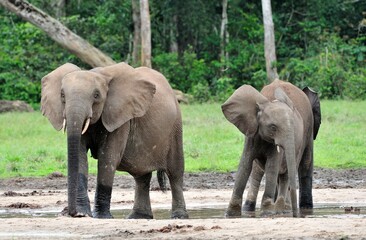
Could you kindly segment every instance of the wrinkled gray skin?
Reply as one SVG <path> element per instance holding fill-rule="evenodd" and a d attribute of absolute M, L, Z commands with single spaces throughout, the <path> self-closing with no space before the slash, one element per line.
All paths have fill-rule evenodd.
<path fill-rule="evenodd" d="M 221 106 L 225 117 L 239 129 L 246 137 L 244 149 L 236 176 L 234 188 L 226 214 L 228 216 L 241 216 L 243 193 L 255 162 L 252 176 L 258 183 L 253 182 L 254 186 L 258 186 L 263 175 L 258 176 L 259 169 L 264 169 L 266 176 L 265 188 L 262 200 L 261 207 L 264 214 L 270 214 L 284 210 L 287 193 L 290 200 L 293 216 L 298 216 L 298 204 L 296 190 L 296 172 L 298 172 L 300 192 L 300 208 L 313 208 L 312 193 L 313 153 L 314 119 L 312 107 L 308 97 L 304 92 L 291 84 L 276 79 L 273 83 L 264 87 L 260 93 L 250 85 L 245 85 L 236 90 L 233 95 Z M 248 194 L 247 202 L 245 208 L 250 208 L 254 210 L 257 191 L 253 188 Z M 278 187 L 278 196 L 275 202 L 276 187 Z"/>
<path fill-rule="evenodd" d="M 244 211 L 251 212 L 255 211 L 256 202 L 259 189 L 261 181 L 264 175 L 264 166 L 259 163 L 256 159 L 253 164 L 252 172 L 251 173 L 249 183 L 250 183 L 245 202 L 243 208 Z M 314 121 L 314 128 L 313 139 L 315 140 L 317 136 L 320 127 L 321 121 L 320 101 L 317 93 L 307 87 L 302 90 L 307 96 L 309 98 L 312 109 Z M 278 192 L 276 191 L 275 199 L 277 200 L 276 202 L 275 209 L 276 213 L 281 213 L 285 210 L 291 209 L 291 203 L 288 194 L 287 194 L 284 202 L 284 196 L 280 197 L 278 201 L 277 198 Z M 312 207 L 307 206 L 306 208 L 302 207 L 301 209 L 304 214 L 308 214 L 312 212 Z M 306 195 L 311 195 L 310 193 Z"/>
<path fill-rule="evenodd" d="M 64 118 L 66 122 L 68 157 L 68 214 L 74 217 L 87 216 L 92 216 L 96 218 L 111 218 L 110 203 L 114 176 L 116 170 L 129 172 L 134 178 L 136 182 L 134 206 L 128 218 L 153 218 L 149 194 L 152 171 L 157 170 L 159 183 L 164 188 L 164 178 L 166 173 L 170 182 L 172 193 L 172 218 L 188 218 L 182 188 L 183 182 L 184 162 L 182 144 L 182 125 L 181 114 L 178 103 L 172 90 L 163 75 L 149 68 L 141 67 L 136 69 L 124 63 L 115 64 L 111 66 L 84 71 L 72 64 L 66 63 L 42 78 L 42 98 L 41 102 L 42 112 L 49 120 L 56 130 L 62 130 Z M 88 149 L 98 162 L 98 170 L 94 209 L 92 213 L 87 188 L 88 170 L 87 153 Z M 87 132 L 81 134 L 85 127 Z M 87 129 L 87 125 L 89 118 L 90 124 Z"/>

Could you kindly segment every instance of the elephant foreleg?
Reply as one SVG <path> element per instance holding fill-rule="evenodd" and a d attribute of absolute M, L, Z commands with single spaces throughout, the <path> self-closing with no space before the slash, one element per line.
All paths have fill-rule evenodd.
<path fill-rule="evenodd" d="M 260 184 L 264 174 L 264 171 L 262 167 L 260 167 L 259 163 L 255 160 L 252 167 L 252 171 L 250 177 L 250 185 L 245 202 L 243 208 L 244 211 L 249 211 L 247 212 L 255 211 L 257 197 L 260 186 Z"/>
<path fill-rule="evenodd" d="M 264 214 L 270 213 L 270 214 L 274 213 L 274 202 L 276 191 L 278 177 L 279 169 L 279 156 L 275 154 L 271 154 L 273 155 L 267 159 L 265 167 L 265 171 L 266 177 L 264 194 L 263 195 L 261 207 Z"/>
<path fill-rule="evenodd" d="M 79 164 L 78 187 L 76 203 L 77 216 L 92 216 L 89 197 L 88 196 L 88 163 L 87 159 L 86 148 L 84 142 L 82 142 L 81 145 L 82 150 L 79 155 Z"/>
<path fill-rule="evenodd" d="M 95 196 L 95 204 L 93 213 L 93 217 L 96 218 L 113 218 L 113 217 L 110 212 L 110 206 L 112 190 L 114 174 L 115 174 L 115 169 L 114 165 L 106 164 L 102 161 L 98 161 L 98 169 L 97 184 Z"/>
<path fill-rule="evenodd" d="M 289 189 L 288 177 L 287 173 L 283 174 L 280 174 L 278 177 L 278 191 L 277 198 L 275 204 L 275 209 L 276 213 L 282 213 L 287 209 L 291 210 L 291 203 L 289 199 L 289 193 L 288 189 Z"/>
<path fill-rule="evenodd" d="M 253 149 L 255 149 L 254 142 L 254 138 L 246 138 L 245 148 L 244 149 L 236 175 L 234 187 L 232 195 L 227 209 L 225 215 L 229 217 L 232 216 L 241 216 L 242 204 L 243 194 L 249 177 L 251 172 L 254 158 L 253 154 Z"/>
<path fill-rule="evenodd" d="M 152 219 L 153 215 L 151 207 L 149 191 L 150 191 L 150 183 L 152 175 L 152 172 L 147 174 L 139 177 L 135 177 L 136 186 L 135 189 L 135 196 L 133 209 L 129 216 L 127 217 L 130 219 Z"/>

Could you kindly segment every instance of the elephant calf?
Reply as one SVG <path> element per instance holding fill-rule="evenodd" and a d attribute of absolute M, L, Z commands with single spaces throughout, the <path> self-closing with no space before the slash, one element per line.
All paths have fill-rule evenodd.
<path fill-rule="evenodd" d="M 67 129 L 68 167 L 68 214 L 72 216 L 92 216 L 98 218 L 111 218 L 110 205 L 114 175 L 116 170 L 129 172 L 134 178 L 136 183 L 134 206 L 129 218 L 153 218 L 149 194 L 152 171 L 157 170 L 159 183 L 163 187 L 165 172 L 169 179 L 172 192 L 172 218 L 188 218 L 183 193 L 183 182 L 184 162 L 182 142 L 182 122 L 180 109 L 174 93 L 164 76 L 158 72 L 145 67 L 134 68 L 124 63 L 117 64 L 85 71 L 72 64 L 68 63 L 61 66 L 47 75 L 42 80 L 42 95 L 41 104 L 42 112 L 49 120 L 56 130 Z M 94 158 L 98 159 L 98 171 L 94 210 L 92 214 L 87 189 L 88 170 L 87 153 L 89 149 Z"/>
<path fill-rule="evenodd" d="M 264 87 L 261 92 L 248 85 L 243 86 L 236 90 L 233 94 L 222 106 L 223 112 L 228 121 L 234 124 L 246 137 L 244 149 L 239 166 L 231 199 L 226 214 L 231 217 L 241 215 L 243 193 L 252 170 L 253 161 L 264 169 L 266 176 L 265 189 L 261 205 L 264 213 L 271 213 L 283 207 L 286 197 L 289 191 L 293 216 L 298 216 L 296 185 L 296 172 L 298 172 L 300 196 L 300 208 L 313 208 L 312 191 L 313 159 L 313 140 L 317 133 L 320 125 L 320 107 L 319 100 L 316 94 L 308 89 L 302 91 L 290 83 L 276 80 L 270 84 Z M 245 208 L 254 210 L 258 187 L 263 174 L 260 167 L 254 167 L 252 181 L 253 187 L 249 193 Z M 276 203 L 274 202 L 277 185 L 278 187 L 278 195 Z"/>

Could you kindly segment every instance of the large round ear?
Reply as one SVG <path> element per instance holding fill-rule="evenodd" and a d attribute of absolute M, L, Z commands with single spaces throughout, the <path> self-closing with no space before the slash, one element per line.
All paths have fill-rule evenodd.
<path fill-rule="evenodd" d="M 67 74 L 71 72 L 81 70 L 78 66 L 70 63 L 66 63 L 53 71 L 42 78 L 41 83 L 42 87 L 41 92 L 41 110 L 43 115 L 46 116 L 56 130 L 61 130 L 63 122 L 63 114 L 61 98 L 60 96 L 61 92 L 61 86 L 63 77 Z"/>
<path fill-rule="evenodd" d="M 257 131 L 258 127 L 257 115 L 258 111 L 258 104 L 264 104 L 270 101 L 265 97 L 254 88 L 249 85 L 243 85 L 235 91 L 229 99 L 222 105 L 222 109 L 223 113 L 229 122 L 233 124 L 244 134 L 248 137 L 254 136 Z"/>
<path fill-rule="evenodd" d="M 288 105 L 290 108 L 290 109 L 294 110 L 294 105 L 292 101 L 283 90 L 279 87 L 275 89 L 274 95 L 277 100 Z"/>
<path fill-rule="evenodd" d="M 144 78 L 132 67 L 125 63 L 120 63 L 114 65 L 95 69 L 93 70 L 111 78 L 107 97 L 102 115 L 102 121 L 104 125 L 110 133 L 131 119 L 137 117 L 141 117 L 146 113 L 150 106 L 157 87 L 151 82 Z"/>

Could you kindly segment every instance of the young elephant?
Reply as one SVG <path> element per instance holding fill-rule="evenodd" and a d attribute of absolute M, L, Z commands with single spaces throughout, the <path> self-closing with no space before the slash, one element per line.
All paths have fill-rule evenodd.
<path fill-rule="evenodd" d="M 255 211 L 256 202 L 259 189 L 261 181 L 264 175 L 264 166 L 259 162 L 256 159 L 253 164 L 252 172 L 251 173 L 249 182 L 250 182 L 249 188 L 247 192 L 247 196 L 243 208 L 244 211 Z M 320 101 L 319 100 L 318 94 L 306 86 L 303 91 L 309 99 L 312 109 L 314 120 L 314 125 L 313 140 L 316 140 L 317 135 L 320 127 L 321 121 Z M 285 200 L 283 196 L 279 196 L 276 202 L 274 210 L 279 213 L 283 212 L 285 208 L 286 209 L 292 209 L 288 206 L 290 205 L 288 195 Z M 312 209 L 307 208 L 305 211 L 307 212 Z M 276 200 L 277 196 L 276 194 L 275 198 Z"/>
<path fill-rule="evenodd" d="M 129 218 L 153 218 L 149 194 L 152 171 L 158 170 L 158 176 L 159 184 L 163 187 L 165 172 L 168 176 L 172 192 L 172 218 L 188 218 L 183 195 L 183 183 L 184 161 L 182 143 L 182 123 L 180 109 L 172 89 L 162 74 L 146 67 L 134 68 L 124 63 L 117 64 L 85 71 L 72 64 L 68 63 L 61 66 L 47 75 L 42 80 L 42 97 L 41 102 L 42 112 L 49 120 L 56 130 L 67 129 L 68 167 L 68 214 L 74 217 L 78 216 L 92 216 L 98 218 L 111 218 L 110 205 L 114 175 L 116 170 L 129 172 L 134 178 L 136 182 L 134 206 Z M 98 171 L 94 210 L 92 214 L 87 189 L 88 170 L 87 152 L 90 148 L 92 156 L 98 160 Z"/>
<path fill-rule="evenodd" d="M 264 87 L 260 93 L 250 85 L 245 85 L 236 90 L 232 96 L 221 106 L 225 117 L 246 135 L 245 145 L 239 166 L 232 196 L 226 214 L 230 216 L 237 216 L 241 215 L 243 193 L 252 170 L 253 161 L 255 160 L 264 167 L 266 176 L 265 189 L 261 205 L 264 212 L 271 212 L 275 211 L 274 199 L 278 180 L 278 200 L 283 202 L 289 189 L 293 216 L 298 216 L 296 185 L 296 171 L 298 171 L 300 192 L 300 208 L 313 208 L 312 195 L 313 151 L 314 121 L 313 111 L 308 97 L 304 92 L 291 84 L 276 79 L 273 83 Z M 317 127 L 320 123 L 320 115 L 318 123 L 314 123 Z"/>

